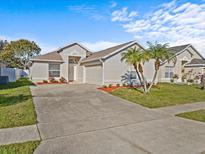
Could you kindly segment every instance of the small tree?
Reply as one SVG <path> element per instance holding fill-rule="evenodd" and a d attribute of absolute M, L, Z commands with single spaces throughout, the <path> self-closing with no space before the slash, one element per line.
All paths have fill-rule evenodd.
<path fill-rule="evenodd" d="M 168 44 L 160 44 L 156 42 L 153 44 L 149 42 L 148 43 L 149 48 L 147 50 L 148 54 L 149 52 L 150 58 L 155 60 L 154 66 L 155 68 L 155 72 L 151 83 L 149 87 L 148 88 L 148 92 L 149 92 L 155 82 L 156 78 L 162 62 L 167 61 L 169 62 L 171 60 L 175 65 L 176 61 L 176 57 L 173 56 L 175 55 L 171 53 L 168 47 Z"/>
<path fill-rule="evenodd" d="M 16 67 L 26 69 L 28 68 L 28 63 L 30 59 L 31 58 L 39 54 L 41 50 L 37 44 L 33 41 L 26 40 L 24 39 L 19 39 L 21 40 L 13 41 L 12 41 L 5 46 L 4 47 L 2 52 L 1 55 L 2 60 L 6 62 L 9 66 L 14 67 Z"/>
<path fill-rule="evenodd" d="M 121 61 L 125 61 L 127 64 L 132 65 L 133 65 L 134 68 L 137 74 L 139 80 L 141 84 L 143 83 L 141 77 L 139 73 L 138 67 L 138 63 L 140 62 L 138 59 L 140 52 L 143 52 L 135 47 L 134 48 L 130 48 L 126 51 L 128 52 L 123 52 L 122 55 Z"/>
<path fill-rule="evenodd" d="M 140 80 L 141 85 L 143 85 L 145 94 L 147 91 L 146 80 L 143 73 L 143 66 L 144 62 L 149 60 L 149 56 L 145 51 L 141 49 L 137 49 L 136 47 L 133 48 L 129 48 L 127 51 L 127 52 L 122 53 L 122 57 L 121 60 L 124 61 L 129 64 L 134 66 L 136 72 L 139 80 Z"/>

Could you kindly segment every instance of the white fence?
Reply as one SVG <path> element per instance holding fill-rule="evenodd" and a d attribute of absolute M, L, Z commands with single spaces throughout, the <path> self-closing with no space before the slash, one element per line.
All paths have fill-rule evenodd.
<path fill-rule="evenodd" d="M 0 76 L 8 76 L 9 80 L 9 82 L 14 82 L 20 78 L 21 77 L 27 77 L 28 75 L 28 70 L 23 70 L 15 68 L 0 68 Z"/>

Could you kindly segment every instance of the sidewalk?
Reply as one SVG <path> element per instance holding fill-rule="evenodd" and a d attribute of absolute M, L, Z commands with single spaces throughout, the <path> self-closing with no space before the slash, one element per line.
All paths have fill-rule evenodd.
<path fill-rule="evenodd" d="M 152 109 L 154 110 L 164 112 L 168 114 L 175 115 L 181 113 L 193 111 L 204 109 L 205 109 L 205 102 L 200 102 L 196 103 L 193 103 L 180 105 L 165 107 L 160 108 L 156 109 Z"/>
<path fill-rule="evenodd" d="M 0 145 L 10 144 L 15 143 L 19 143 L 29 141 L 40 140 L 40 138 L 37 127 L 36 125 L 29 125 L 31 126 L 26 126 L 10 128 L 0 129 Z"/>

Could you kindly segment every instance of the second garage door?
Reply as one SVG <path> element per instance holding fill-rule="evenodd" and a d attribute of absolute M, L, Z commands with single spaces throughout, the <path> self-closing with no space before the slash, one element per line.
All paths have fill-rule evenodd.
<path fill-rule="evenodd" d="M 102 75 L 103 75 L 102 71 L 102 67 L 101 65 L 98 65 L 94 66 L 86 66 L 85 69 L 85 79 L 86 83 L 93 84 L 102 85 Z"/>

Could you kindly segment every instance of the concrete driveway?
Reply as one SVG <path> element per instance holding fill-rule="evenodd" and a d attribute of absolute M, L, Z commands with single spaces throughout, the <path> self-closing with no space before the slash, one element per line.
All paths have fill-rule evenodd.
<path fill-rule="evenodd" d="M 31 87 L 32 94 L 34 98 L 34 102 L 37 113 L 39 131 L 42 138 L 42 142 L 35 152 L 37 154 L 121 154 L 139 154 L 144 153 L 169 154 L 191 154 L 195 153 L 198 154 L 205 151 L 205 124 L 172 116 L 163 112 L 156 110 L 151 110 L 110 95 L 106 93 L 96 90 L 96 86 L 92 85 L 80 84 L 82 85 L 51 85 Z"/>

